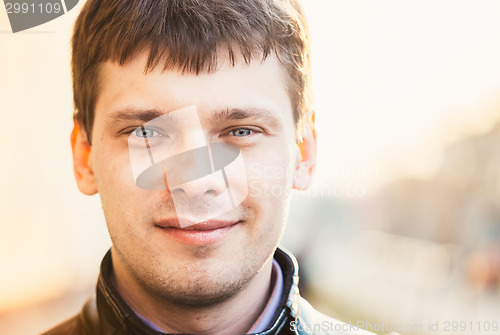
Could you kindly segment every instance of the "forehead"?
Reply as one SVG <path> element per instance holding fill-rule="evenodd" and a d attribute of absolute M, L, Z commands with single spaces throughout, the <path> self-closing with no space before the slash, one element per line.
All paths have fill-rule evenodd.
<path fill-rule="evenodd" d="M 145 71 L 148 54 L 144 52 L 139 54 L 123 65 L 113 62 L 106 62 L 101 65 L 99 75 L 99 92 L 96 103 L 96 120 L 116 110 L 139 108 L 157 109 L 167 112 L 194 105 L 200 110 L 231 108 L 249 108 L 264 109 L 279 112 L 284 120 L 293 119 L 291 102 L 286 83 L 286 71 L 273 53 L 264 62 L 259 59 L 246 64 L 243 60 L 237 60 L 234 65 L 223 59 L 220 63 L 216 71 L 209 73 L 205 72 L 198 74 L 183 72 L 177 69 L 162 70 L 161 64 L 149 72 Z"/>

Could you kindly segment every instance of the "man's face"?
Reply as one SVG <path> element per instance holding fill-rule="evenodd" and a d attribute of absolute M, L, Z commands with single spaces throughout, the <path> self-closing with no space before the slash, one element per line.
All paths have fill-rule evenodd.
<path fill-rule="evenodd" d="M 124 269 L 148 291 L 158 296 L 189 305 L 207 304 L 228 298 L 247 284 L 269 260 L 278 244 L 285 226 L 290 193 L 301 161 L 292 109 L 283 68 L 274 55 L 263 61 L 253 61 L 248 65 L 241 61 L 234 66 L 223 63 L 215 73 L 190 74 L 156 68 L 150 73 L 144 73 L 147 55 L 141 53 L 123 66 L 108 62 L 103 64 L 100 71 L 101 82 L 96 105 L 92 141 L 88 163 L 96 189 L 99 193 L 113 245 L 113 262 Z M 157 114 L 175 113 L 175 117 L 182 120 L 184 110 L 187 120 L 191 120 L 195 109 L 201 127 L 193 127 L 193 121 L 186 122 L 178 128 L 181 140 L 175 142 L 175 151 L 182 152 L 198 146 L 195 139 L 203 139 L 208 143 L 227 143 L 239 148 L 244 166 L 243 178 L 249 194 L 237 206 L 200 224 L 181 229 L 178 222 L 189 214 L 183 213 L 181 218 L 173 202 L 173 189 L 153 190 L 138 187 L 132 170 L 129 144 L 131 136 L 142 137 L 141 127 L 147 122 L 152 110 Z M 218 192 L 217 187 L 199 183 L 175 190 L 187 199 L 208 199 Z M 198 136 L 200 128 L 204 135 Z"/>

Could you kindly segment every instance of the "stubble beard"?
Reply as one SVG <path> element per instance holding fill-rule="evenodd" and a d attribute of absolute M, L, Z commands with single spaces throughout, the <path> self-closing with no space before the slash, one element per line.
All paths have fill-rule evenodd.
<path fill-rule="evenodd" d="M 195 262 L 182 265 L 174 269 L 161 263 L 161 255 L 155 255 L 150 261 L 139 266 L 127 264 L 129 270 L 134 278 L 147 293 L 151 297 L 159 303 L 168 302 L 178 307 L 197 309 L 211 307 L 229 300 L 245 288 L 261 269 L 267 259 L 255 259 L 255 255 L 245 255 L 246 262 L 240 263 L 224 264 L 208 257 L 204 257 Z M 198 252 L 206 255 L 211 252 L 201 247 Z"/>

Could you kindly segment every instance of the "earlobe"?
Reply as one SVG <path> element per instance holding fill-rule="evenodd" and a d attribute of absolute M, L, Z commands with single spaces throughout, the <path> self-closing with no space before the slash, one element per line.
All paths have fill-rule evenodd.
<path fill-rule="evenodd" d="M 79 190 L 86 195 L 92 195 L 97 193 L 97 189 L 91 158 L 91 147 L 88 142 L 86 132 L 81 128 L 79 124 L 75 121 L 73 130 L 71 134 L 71 143 L 73 155 L 73 167 L 76 180 Z"/>
<path fill-rule="evenodd" d="M 316 161 L 316 134 L 314 126 L 314 114 L 308 123 L 304 127 L 300 141 L 298 141 L 297 146 L 298 151 L 297 156 L 296 166 L 293 184 L 293 188 L 299 190 L 305 190 L 312 184 Z"/>

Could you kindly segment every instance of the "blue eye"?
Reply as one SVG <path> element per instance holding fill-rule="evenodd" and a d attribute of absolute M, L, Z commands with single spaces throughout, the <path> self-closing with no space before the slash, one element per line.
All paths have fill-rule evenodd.
<path fill-rule="evenodd" d="M 242 137 L 249 136 L 252 132 L 252 130 L 245 128 L 239 128 L 235 129 L 232 129 L 230 133 L 234 136 L 238 137 Z"/>
<path fill-rule="evenodd" d="M 157 132 L 151 129 L 147 128 L 139 127 L 141 128 L 138 128 L 134 131 L 134 135 L 138 137 L 138 138 L 142 138 L 145 139 L 150 138 L 156 135 L 157 137 L 158 133 Z"/>

